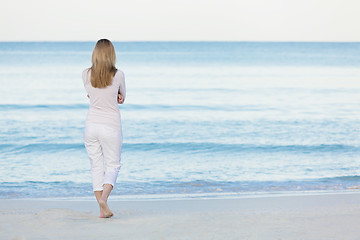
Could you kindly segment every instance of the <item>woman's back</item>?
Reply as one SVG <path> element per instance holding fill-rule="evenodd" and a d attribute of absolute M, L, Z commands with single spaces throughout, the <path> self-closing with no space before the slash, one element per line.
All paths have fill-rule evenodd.
<path fill-rule="evenodd" d="M 120 114 L 118 106 L 117 98 L 119 92 L 125 98 L 126 93 L 125 86 L 125 82 L 124 73 L 120 70 L 118 70 L 112 80 L 112 84 L 104 88 L 97 88 L 93 87 L 90 80 L 91 78 L 91 70 L 87 69 L 83 71 L 82 77 L 84 85 L 90 99 L 90 104 L 89 111 L 87 117 L 86 123 L 103 124 L 116 129 L 121 129 L 121 125 Z"/>

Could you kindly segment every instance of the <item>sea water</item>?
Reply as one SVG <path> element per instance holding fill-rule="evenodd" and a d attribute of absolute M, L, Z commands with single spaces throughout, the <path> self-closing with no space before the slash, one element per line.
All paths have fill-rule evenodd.
<path fill-rule="evenodd" d="M 151 196 L 181 197 L 242 195 L 247 194 L 308 192 L 317 191 L 343 191 L 360 188 L 360 43 L 218 42 L 116 42 L 117 67 L 123 70 L 126 78 L 127 96 L 125 103 L 119 106 L 122 118 L 123 138 L 122 167 L 112 196 L 143 198 Z M 90 165 L 83 143 L 83 130 L 89 102 L 82 84 L 81 73 L 84 69 L 91 66 L 91 55 L 95 42 L 1 42 L 0 50 L 0 198 L 22 198 L 85 197 L 92 196 Z"/>

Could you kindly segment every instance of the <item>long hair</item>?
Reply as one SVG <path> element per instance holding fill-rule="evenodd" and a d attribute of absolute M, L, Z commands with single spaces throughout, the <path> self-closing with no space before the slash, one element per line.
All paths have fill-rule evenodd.
<path fill-rule="evenodd" d="M 110 40 L 106 39 L 100 39 L 96 44 L 93 51 L 92 56 L 92 67 L 90 68 L 91 72 L 91 85 L 96 88 L 104 88 L 112 84 L 112 80 L 117 70 L 115 66 L 116 60 L 116 56 L 114 47 Z"/>

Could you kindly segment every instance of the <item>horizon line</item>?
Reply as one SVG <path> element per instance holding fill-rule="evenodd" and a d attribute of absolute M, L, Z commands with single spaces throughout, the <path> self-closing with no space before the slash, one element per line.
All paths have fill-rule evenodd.
<path fill-rule="evenodd" d="M 112 42 L 116 43 L 360 43 L 360 41 L 327 41 L 329 40 L 323 41 L 312 41 L 308 40 L 304 41 L 280 40 L 111 40 Z M 82 43 L 92 43 L 98 40 L 19 40 L 11 41 L 5 40 L 7 41 L 0 40 L 0 43 L 65 43 L 69 42 Z"/>

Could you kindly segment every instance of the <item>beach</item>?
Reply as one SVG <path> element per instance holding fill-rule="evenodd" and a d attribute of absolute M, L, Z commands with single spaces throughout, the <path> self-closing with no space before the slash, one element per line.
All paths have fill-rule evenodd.
<path fill-rule="evenodd" d="M 83 139 L 85 121 L 89 106 L 89 100 L 81 79 L 81 72 L 90 65 L 94 42 L 5 42 L 0 44 L 0 82 L 4 87 L 0 89 L 0 204 L 0 239 L 224 239 L 295 240 L 300 239 L 329 240 L 359 239 L 360 194 L 360 144 L 360 114 L 359 110 L 360 74 L 360 43 L 297 42 L 114 42 L 118 58 L 117 67 L 125 73 L 127 96 L 125 104 L 119 106 L 124 140 L 122 147 L 121 168 L 116 186 L 110 196 L 109 204 L 115 215 L 112 219 L 98 219 L 98 207 L 92 192 L 90 165 Z"/>
<path fill-rule="evenodd" d="M 192 199 L 170 200 L 110 200 L 109 204 L 115 215 L 110 219 L 102 219 L 97 216 L 97 203 L 91 200 L 21 199 L 0 199 L 0 239 L 97 239 L 101 238 L 106 239 L 257 239 L 261 240 L 286 239 L 343 239 L 359 239 L 360 230 L 358 226 L 360 214 L 360 193 L 345 193 L 311 194 L 287 196 L 255 196 L 243 198 L 223 199 Z"/>

